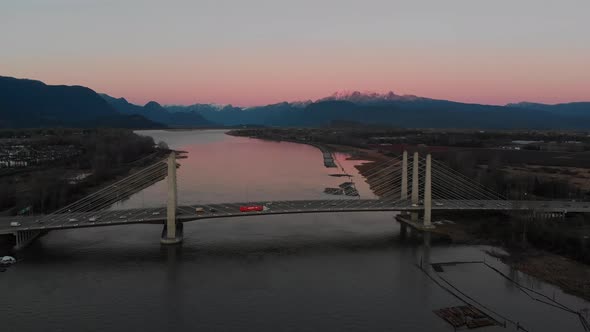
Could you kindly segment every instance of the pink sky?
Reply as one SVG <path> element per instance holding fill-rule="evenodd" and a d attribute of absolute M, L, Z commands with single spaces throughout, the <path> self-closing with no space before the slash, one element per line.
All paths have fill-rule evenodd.
<path fill-rule="evenodd" d="M 8 1 L 0 11 L 0 30 L 8 33 L 0 33 L 0 75 L 37 79 L 50 84 L 81 85 L 140 104 L 153 100 L 165 104 L 213 103 L 246 106 L 321 98 L 341 90 L 386 92 L 391 90 L 399 94 L 412 94 L 426 97 L 493 104 L 526 101 L 552 103 L 590 100 L 590 19 L 590 0 L 561 0 L 542 4 L 537 0 L 505 0 L 485 1 L 463 0 L 363 0 L 300 0 L 296 1 L 258 0 L 241 1 L 229 0 L 160 1 L 152 0 L 100 1 L 90 0 Z"/>
<path fill-rule="evenodd" d="M 194 54 L 165 54 L 139 57 L 117 56 L 77 59 L 64 57 L 40 61 L 24 58 L 17 59 L 8 70 L 3 69 L 1 74 L 42 80 L 49 84 L 83 85 L 116 97 L 124 97 L 134 103 L 143 104 L 151 100 L 164 104 L 216 103 L 243 106 L 259 105 L 284 101 L 313 100 L 327 96 L 337 91 L 350 90 L 385 92 L 391 90 L 399 94 L 412 94 L 426 97 L 478 103 L 499 104 L 521 101 L 552 103 L 590 100 L 590 58 L 565 52 L 541 53 L 530 57 L 536 50 L 513 52 L 503 55 L 488 49 L 430 54 L 422 49 L 406 50 L 383 49 L 376 52 L 365 52 L 347 49 L 333 50 L 316 49 L 317 53 L 289 50 L 268 50 L 237 54 L 232 50 Z"/>

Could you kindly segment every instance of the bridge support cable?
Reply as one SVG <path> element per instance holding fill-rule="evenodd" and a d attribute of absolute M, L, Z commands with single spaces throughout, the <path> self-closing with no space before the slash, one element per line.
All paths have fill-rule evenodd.
<path fill-rule="evenodd" d="M 380 198 L 374 201 L 365 203 L 363 204 L 366 208 L 392 206 L 402 203 L 407 200 L 408 186 L 408 181 L 407 177 L 408 171 L 408 160 L 407 153 L 405 150 L 401 157 L 401 166 L 400 163 L 400 157 L 394 159 L 390 162 L 394 162 L 395 169 L 386 174 L 384 174 L 382 179 L 379 179 L 376 184 L 375 181 L 368 181 L 371 185 L 371 190 Z"/>
<path fill-rule="evenodd" d="M 63 213 L 78 207 L 81 204 L 111 192 L 113 188 L 117 188 L 117 186 L 123 186 L 127 183 L 134 180 L 150 174 L 155 170 L 162 169 L 160 168 L 165 167 L 163 163 L 159 162 L 139 171 L 127 177 L 97 191 L 79 200 L 57 210 L 52 212 L 52 214 L 56 214 Z"/>
<path fill-rule="evenodd" d="M 80 210 L 81 206 L 90 202 L 103 198 L 111 193 L 112 193 L 112 189 L 118 185 L 121 185 L 131 179 L 135 178 L 135 175 L 133 175 L 128 178 L 122 180 L 112 185 L 110 185 L 98 191 L 66 206 L 55 211 L 51 214 L 58 214 L 63 213 L 70 212 L 74 210 Z"/>
<path fill-rule="evenodd" d="M 98 191 L 66 206 L 42 217 L 37 221 L 40 223 L 48 222 L 47 226 L 54 224 L 57 222 L 63 222 L 61 215 L 67 213 L 72 217 L 77 213 L 87 212 L 101 210 L 119 200 L 127 197 L 131 194 L 150 185 L 155 181 L 163 179 L 163 170 L 165 170 L 165 164 L 158 162 L 141 170 Z"/>
<path fill-rule="evenodd" d="M 449 182 L 454 184 L 456 186 L 462 188 L 467 188 L 473 193 L 477 193 L 479 197 L 486 198 L 484 199 L 490 198 L 497 199 L 498 197 L 494 195 L 483 189 L 472 181 L 467 181 L 454 175 L 447 170 L 436 167 L 434 170 L 438 176 L 446 178 Z"/>
<path fill-rule="evenodd" d="M 112 191 L 99 196 L 94 197 L 90 200 L 86 199 L 83 201 L 79 201 L 70 206 L 67 210 L 51 213 L 54 215 L 67 212 L 69 213 L 74 212 L 85 212 L 95 210 L 100 210 L 111 205 L 114 202 L 128 196 L 136 191 L 152 184 L 153 182 L 163 178 L 162 170 L 156 170 L 143 179 L 134 179 L 133 181 L 129 181 L 116 187 L 111 187 Z"/>
<path fill-rule="evenodd" d="M 378 196 L 379 192 L 381 192 L 385 191 L 390 188 L 393 187 L 397 188 L 401 190 L 401 177 L 402 176 L 398 175 L 391 178 L 376 185 L 371 185 L 370 187 Z"/>
<path fill-rule="evenodd" d="M 438 181 L 443 183 L 450 188 L 446 189 L 464 193 L 462 198 L 474 200 L 478 199 L 483 200 L 500 200 L 502 199 L 501 195 L 494 193 L 482 186 L 478 183 L 471 180 L 468 181 L 449 172 L 449 170 L 440 167 L 431 168 L 434 176 Z M 432 160 L 433 164 L 436 161 Z"/>
<path fill-rule="evenodd" d="M 390 166 L 390 168 L 386 169 L 383 171 L 387 170 L 387 172 L 383 172 L 378 175 L 373 176 L 367 179 L 369 183 L 377 183 L 381 182 L 386 179 L 391 178 L 392 175 L 397 174 L 399 173 L 401 176 L 401 168 L 397 167 Z"/>
<path fill-rule="evenodd" d="M 449 203 L 458 205 L 463 201 L 467 198 L 458 193 L 452 191 L 444 190 L 443 188 L 439 187 L 440 184 L 436 185 L 433 185 L 432 192 L 433 190 L 433 199 L 434 201 L 443 200 Z M 433 182 L 437 180 L 435 179 L 434 178 Z"/>
<path fill-rule="evenodd" d="M 484 187 L 480 184 L 463 176 L 457 176 L 448 169 L 439 167 L 432 167 L 431 170 L 433 192 L 442 182 L 447 188 L 441 188 L 443 193 L 445 191 L 454 192 L 460 192 L 461 196 L 455 196 L 455 198 L 460 198 L 464 200 L 499 200 L 503 198 L 502 196 Z M 418 187 L 423 186 L 425 181 L 426 171 L 425 163 L 427 158 L 421 158 L 422 165 L 420 165 L 418 173 Z M 441 163 L 431 159 L 432 166 L 435 166 Z M 424 197 L 424 193 L 419 191 L 419 197 L 423 199 Z M 442 197 L 448 199 L 449 197 Z M 414 180 L 412 176 L 412 182 Z M 435 200 L 437 197 L 433 197 Z"/>
<path fill-rule="evenodd" d="M 399 183 L 398 186 L 401 187 L 401 179 L 402 175 L 400 171 L 396 171 L 394 172 L 388 173 L 385 175 L 379 178 L 368 182 L 371 188 L 378 188 L 385 184 L 388 184 L 393 182 L 396 181 Z"/>
<path fill-rule="evenodd" d="M 135 193 L 140 190 L 150 186 L 155 182 L 159 181 L 165 178 L 165 168 L 160 170 L 157 170 L 150 174 L 146 174 L 144 178 L 129 182 L 117 187 L 110 193 L 94 200 L 88 201 L 73 208 L 77 211 L 81 211 L 85 212 L 90 211 L 99 211 L 110 206 L 115 203 Z"/>
<path fill-rule="evenodd" d="M 461 202 L 465 201 L 460 198 L 455 197 L 451 197 L 445 196 L 445 194 L 440 192 L 438 189 L 433 188 L 432 191 L 432 201 L 435 205 L 440 206 L 444 206 L 438 204 L 443 204 L 443 203 L 447 206 L 461 207 Z M 423 202 L 425 198 L 423 194 L 421 197 L 421 203 Z"/>
<path fill-rule="evenodd" d="M 400 191 L 402 190 L 401 183 L 401 175 L 399 175 L 392 178 L 377 185 L 371 186 L 371 188 L 375 193 L 375 194 L 379 195 L 379 192 L 383 192 L 393 188 L 399 189 Z"/>
<path fill-rule="evenodd" d="M 436 178 L 438 179 L 433 179 L 433 182 L 438 181 L 437 185 L 433 187 L 433 199 L 435 204 L 443 204 L 443 200 L 445 205 L 459 209 L 463 209 L 468 207 L 470 201 L 484 201 L 479 199 L 474 199 L 465 195 L 461 190 L 446 190 L 443 183 L 441 183 L 440 178 Z"/>
<path fill-rule="evenodd" d="M 462 200 L 485 200 L 488 198 L 482 195 L 481 193 L 463 185 L 453 181 L 454 180 L 440 173 L 436 170 L 433 171 L 434 179 L 434 187 L 436 188 L 437 192 L 441 193 L 446 197 L 440 197 L 443 198 L 448 199 L 452 198 Z"/>
<path fill-rule="evenodd" d="M 494 200 L 494 197 L 486 194 L 477 189 L 478 188 L 471 187 L 466 184 L 459 182 L 445 174 L 437 170 L 433 172 L 435 178 L 437 182 L 437 186 L 440 186 L 441 191 L 447 191 L 450 193 L 455 193 L 460 196 L 461 199 L 466 200 Z"/>
<path fill-rule="evenodd" d="M 382 171 L 391 167 L 394 167 L 399 166 L 400 160 L 401 160 L 399 156 L 398 157 L 392 158 L 385 161 L 376 162 L 374 166 L 364 172 L 364 177 L 367 178 L 372 177 L 378 174 Z"/>
<path fill-rule="evenodd" d="M 383 190 L 377 190 L 376 193 L 382 200 L 391 198 L 394 199 L 400 199 L 401 201 L 400 195 L 401 197 L 401 187 L 400 189 L 398 185 L 393 185 L 388 188 L 384 188 Z"/>
<path fill-rule="evenodd" d="M 458 179 L 462 180 L 467 183 L 479 188 L 497 200 L 506 200 L 508 199 L 504 196 L 486 187 L 482 184 L 470 178 L 437 160 L 433 160 L 433 164 L 439 169 L 447 172 L 454 175 Z"/>
<path fill-rule="evenodd" d="M 400 167 L 399 169 L 400 163 L 399 157 L 392 161 L 396 163 L 386 168 L 388 172 L 383 174 L 375 180 L 374 178 L 367 181 L 370 185 L 371 190 L 378 196 L 382 198 L 389 196 L 392 192 L 399 191 L 401 192 L 402 169 Z"/>
<path fill-rule="evenodd" d="M 66 225 L 67 222 L 77 222 L 81 218 L 85 221 L 94 224 L 94 221 L 91 220 L 91 217 L 97 220 L 103 220 L 103 217 L 118 220 L 125 222 L 130 218 L 132 218 L 143 215 L 148 211 L 145 210 L 137 209 L 117 211 L 105 211 L 101 209 L 108 207 L 120 199 L 129 196 L 120 194 L 116 199 L 110 198 L 106 198 L 106 201 L 102 201 L 100 206 L 95 206 L 91 209 L 85 208 L 80 208 L 66 214 L 54 214 L 42 219 L 48 223 L 43 225 L 48 226 L 53 226 L 57 224 L 62 227 Z M 138 188 L 150 186 L 151 182 Z M 94 211 L 94 213 L 90 213 L 89 211 Z M 66 220 L 66 215 L 69 220 Z M 109 220 L 107 223 L 112 223 Z"/>
<path fill-rule="evenodd" d="M 84 212 L 101 210 L 126 197 L 150 185 L 155 181 L 161 180 L 164 176 L 163 171 L 158 170 L 146 177 L 146 178 L 126 183 L 120 187 L 115 188 L 113 191 L 102 196 L 97 197 L 91 200 L 86 201 L 76 205 L 67 210 L 68 213 L 75 212 Z"/>

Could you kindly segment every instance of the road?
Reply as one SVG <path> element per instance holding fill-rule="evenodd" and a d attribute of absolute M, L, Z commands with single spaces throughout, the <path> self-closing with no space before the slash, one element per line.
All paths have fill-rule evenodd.
<path fill-rule="evenodd" d="M 310 200 L 245 202 L 214 204 L 200 204 L 179 206 L 177 210 L 177 220 L 183 222 L 205 219 L 280 214 L 344 212 L 393 211 L 419 211 L 424 208 L 418 205 L 414 206 L 408 201 L 395 202 L 384 200 L 345 199 L 347 200 Z M 43 216 L 21 216 L 0 218 L 0 234 L 10 234 L 18 231 L 37 230 L 53 230 L 143 223 L 150 224 L 163 224 L 166 219 L 166 207 L 122 210 L 115 210 L 56 214 Z M 590 214 L 590 202 L 548 201 L 513 201 L 491 200 L 433 200 L 432 210 L 459 211 L 532 211 L 554 213 L 584 212 Z M 246 205 L 262 205 L 267 207 L 267 211 L 253 212 L 240 212 L 239 207 Z M 16 227 L 10 226 L 11 222 L 17 222 L 21 225 Z M 197 207 L 203 208 L 203 212 L 196 212 Z"/>

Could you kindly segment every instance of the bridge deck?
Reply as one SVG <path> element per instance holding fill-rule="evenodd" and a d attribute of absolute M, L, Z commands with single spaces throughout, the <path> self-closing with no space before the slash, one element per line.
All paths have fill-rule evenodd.
<path fill-rule="evenodd" d="M 424 208 L 420 206 L 414 206 L 408 201 L 395 202 L 384 200 L 364 200 L 360 199 L 352 200 L 310 200 L 288 201 L 271 201 L 232 203 L 200 204 L 179 206 L 177 219 L 182 222 L 204 219 L 234 217 L 304 213 L 355 212 L 382 211 L 420 211 Z M 143 223 L 151 223 L 160 224 L 166 221 L 166 207 L 160 208 L 149 208 L 56 214 L 44 216 L 21 216 L 0 218 L 0 234 L 10 234 L 18 231 L 33 230 L 52 230 L 119 225 Z M 494 200 L 435 200 L 432 206 L 432 210 L 459 211 L 530 211 L 562 213 L 567 212 L 581 212 L 590 213 L 590 202 L 546 201 L 516 201 Z M 240 212 L 239 207 L 246 205 L 263 205 L 267 207 L 267 211 L 253 212 Z M 20 226 L 14 227 L 9 224 L 14 221 L 19 222 Z M 197 212 L 196 207 L 202 207 L 204 212 Z"/>

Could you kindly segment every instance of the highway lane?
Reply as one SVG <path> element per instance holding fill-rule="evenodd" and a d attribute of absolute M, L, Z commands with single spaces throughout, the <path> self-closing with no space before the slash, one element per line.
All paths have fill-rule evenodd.
<path fill-rule="evenodd" d="M 419 211 L 424 208 L 420 205 L 414 205 L 407 201 L 382 200 L 344 199 L 328 200 L 268 201 L 184 205 L 177 208 L 177 219 L 182 222 L 202 219 L 280 214 L 305 213 L 340 212 L 385 211 Z M 165 207 L 122 210 L 110 210 L 56 214 L 41 216 L 21 216 L 0 218 L 0 234 L 9 234 L 17 231 L 32 230 L 46 230 L 65 229 L 141 223 L 164 223 L 167 211 Z M 550 201 L 512 201 L 490 200 L 435 200 L 432 205 L 432 210 L 461 211 L 531 211 L 555 213 L 585 212 L 590 214 L 590 202 Z M 266 211 L 240 212 L 240 206 L 250 206 L 253 205 L 262 205 L 266 207 Z M 15 227 L 11 226 L 10 222 L 17 222 L 21 225 Z M 202 207 L 202 212 L 196 209 Z"/>

